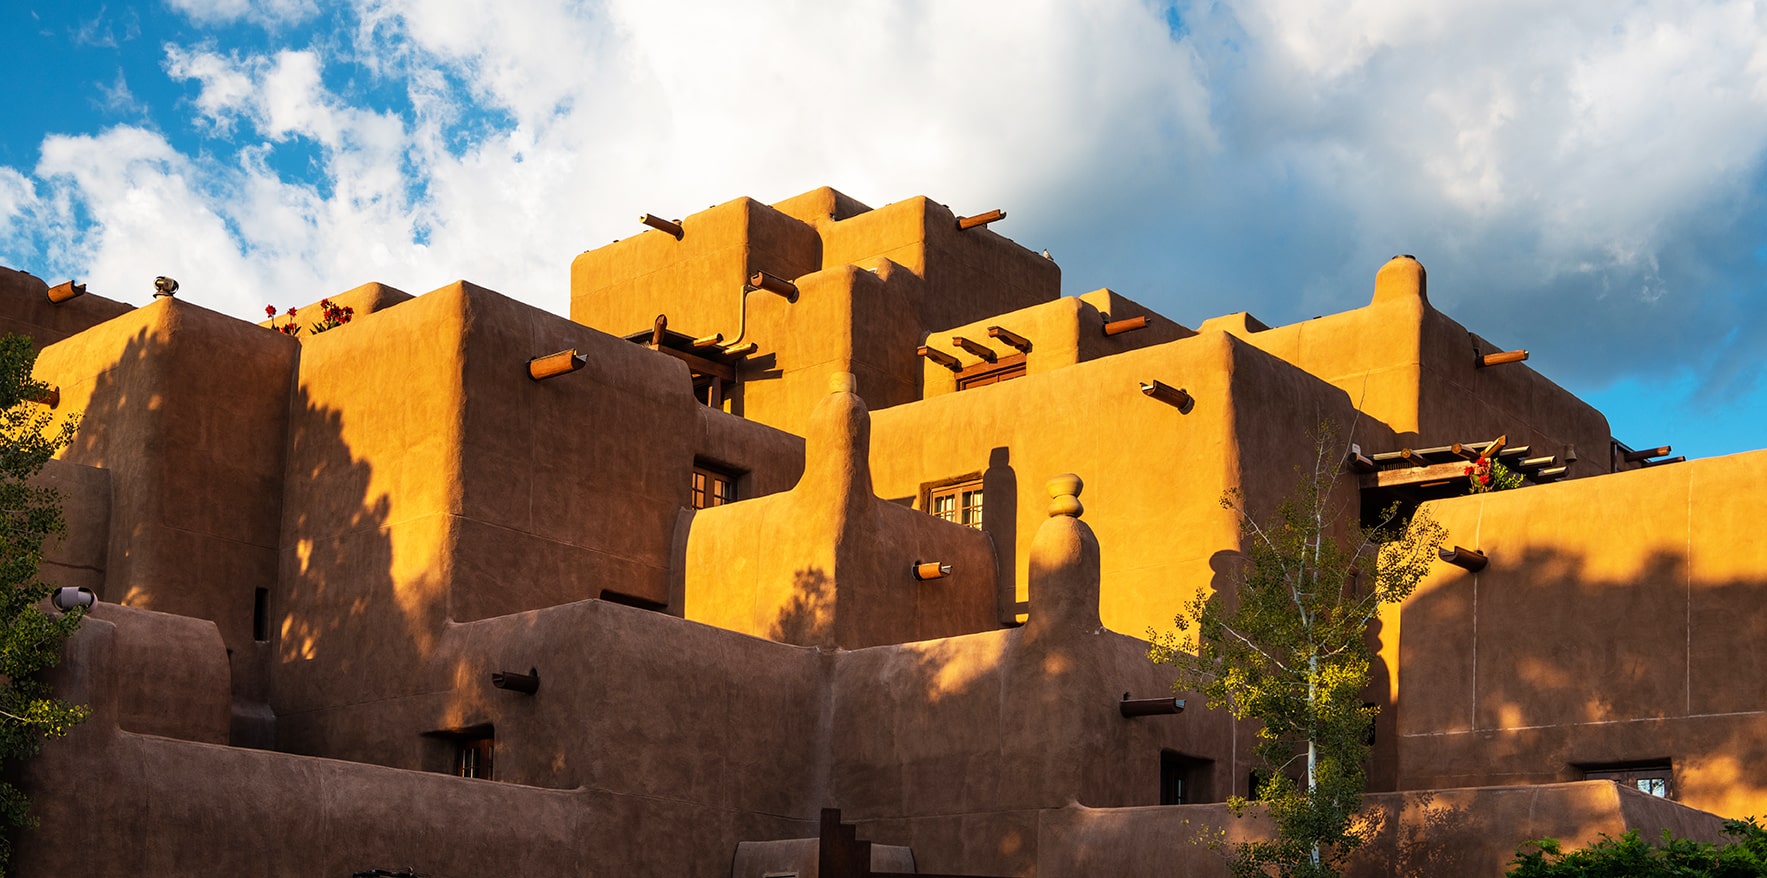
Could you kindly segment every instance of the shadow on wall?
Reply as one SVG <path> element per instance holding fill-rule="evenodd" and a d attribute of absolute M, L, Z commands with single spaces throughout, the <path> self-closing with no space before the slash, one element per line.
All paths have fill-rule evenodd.
<path fill-rule="evenodd" d="M 415 768 L 418 730 L 382 714 L 381 722 L 364 723 L 351 715 L 354 706 L 428 689 L 418 684 L 428 646 L 439 631 L 429 607 L 442 605 L 440 572 L 432 570 L 412 583 L 395 580 L 390 497 L 386 492 L 374 493 L 374 465 L 354 455 L 344 436 L 342 412 L 316 403 L 304 385 L 293 398 L 278 591 L 273 602 L 275 704 L 279 717 L 278 750 Z M 369 728 L 394 738 L 370 741 Z"/>
<path fill-rule="evenodd" d="M 834 595 L 827 575 L 820 567 L 812 566 L 794 572 L 794 594 L 786 606 L 780 610 L 770 630 L 769 638 L 778 642 L 801 644 L 826 644 L 834 609 L 833 605 Z"/>
<path fill-rule="evenodd" d="M 1767 575 L 1721 579 L 1701 577 L 1698 566 L 1744 567 L 1715 550 L 1699 565 L 1691 565 L 1687 550 L 1667 545 L 1641 552 L 1632 573 L 1616 573 L 1615 559 L 1540 545 L 1491 552 L 1491 566 L 1477 575 L 1457 571 L 1431 580 L 1402 609 L 1400 720 L 1416 751 L 1402 757 L 1407 786 L 1531 783 L 1580 779 L 1580 766 L 1672 760 L 1676 797 L 1688 805 L 1733 816 L 1760 811 L 1767 800 L 1767 786 L 1755 769 L 1767 756 L 1759 730 L 1767 713 L 1767 617 L 1758 610 L 1767 593 Z"/>

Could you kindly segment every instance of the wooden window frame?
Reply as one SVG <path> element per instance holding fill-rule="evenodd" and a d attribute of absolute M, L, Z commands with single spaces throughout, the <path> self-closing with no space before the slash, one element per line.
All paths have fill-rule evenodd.
<path fill-rule="evenodd" d="M 1584 780 L 1611 780 L 1623 786 L 1667 799 L 1675 799 L 1677 791 L 1675 786 L 1672 760 L 1652 760 L 1654 761 L 1581 766 Z M 1660 782 L 1660 792 L 1655 792 L 1645 785 L 1654 782 Z"/>
<path fill-rule="evenodd" d="M 742 473 L 702 461 L 696 461 L 692 469 L 689 504 L 691 508 L 697 510 L 725 505 L 736 502 L 740 497 L 739 487 Z"/>
<path fill-rule="evenodd" d="M 994 363 L 980 362 L 964 368 L 955 374 L 956 389 L 960 391 L 993 384 L 1012 379 L 1022 377 L 1026 374 L 1026 354 L 1020 353 L 1009 356 L 1001 357 Z"/>
<path fill-rule="evenodd" d="M 978 473 L 963 478 L 927 486 L 923 492 L 922 509 L 929 515 L 969 527 L 981 529 L 985 520 L 985 498 L 982 479 Z M 941 500 L 950 500 L 949 513 L 940 509 Z"/>

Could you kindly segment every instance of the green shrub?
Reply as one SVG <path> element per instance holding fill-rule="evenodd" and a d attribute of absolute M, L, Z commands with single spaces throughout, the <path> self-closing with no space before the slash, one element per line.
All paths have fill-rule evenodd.
<path fill-rule="evenodd" d="M 1582 850 L 1564 851 L 1556 839 L 1542 839 L 1522 845 L 1506 874 L 1512 878 L 1754 878 L 1767 875 L 1767 830 L 1752 817 L 1745 820 L 1726 820 L 1723 825 L 1724 832 L 1736 840 L 1722 845 L 1675 838 L 1665 829 L 1661 846 L 1645 842 L 1635 829 L 1616 839 L 1604 834 L 1599 841 Z"/>

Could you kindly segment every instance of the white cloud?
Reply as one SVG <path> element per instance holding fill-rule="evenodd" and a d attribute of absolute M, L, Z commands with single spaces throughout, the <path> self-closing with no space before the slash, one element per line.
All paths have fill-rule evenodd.
<path fill-rule="evenodd" d="M 200 23 L 216 25 L 240 22 L 248 22 L 264 26 L 275 26 L 299 23 L 317 14 L 318 8 L 314 0 L 166 0 L 170 7 Z"/>

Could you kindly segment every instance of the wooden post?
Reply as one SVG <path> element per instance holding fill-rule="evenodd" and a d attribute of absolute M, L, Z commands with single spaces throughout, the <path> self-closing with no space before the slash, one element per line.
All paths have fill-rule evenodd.
<path fill-rule="evenodd" d="M 1443 561 L 1459 566 L 1471 572 L 1476 572 L 1486 567 L 1489 559 L 1481 552 L 1456 545 L 1452 551 L 1445 549 L 1438 549 L 1439 555 Z"/>
<path fill-rule="evenodd" d="M 988 326 L 987 331 L 989 337 L 997 339 L 1021 352 L 1028 354 L 1032 348 L 1031 342 L 1024 337 L 998 326 Z"/>
<path fill-rule="evenodd" d="M 1149 318 L 1145 315 L 1104 322 L 1103 331 L 1105 336 L 1113 336 L 1135 330 L 1146 328 L 1149 324 Z"/>
<path fill-rule="evenodd" d="M 530 359 L 526 365 L 530 378 L 537 381 L 555 377 L 577 371 L 586 365 L 587 358 L 573 349 L 568 349 L 551 354 Z"/>
<path fill-rule="evenodd" d="M 941 351 L 936 350 L 924 345 L 917 347 L 917 355 L 922 357 L 955 373 L 961 371 L 962 367 L 958 359 Z"/>
<path fill-rule="evenodd" d="M 664 340 L 668 322 L 667 314 L 660 314 L 654 319 L 650 345 L 651 349 L 655 350 L 660 348 Z"/>
<path fill-rule="evenodd" d="M 678 221 L 673 221 L 666 220 L 649 213 L 645 213 L 638 219 L 641 223 L 652 228 L 669 234 L 679 241 L 684 238 L 684 230 Z"/>
<path fill-rule="evenodd" d="M 958 347 L 986 362 L 992 364 L 998 362 L 998 355 L 991 349 L 986 346 L 961 336 L 953 336 L 952 343 Z"/>
<path fill-rule="evenodd" d="M 996 209 L 984 213 L 968 216 L 958 217 L 956 223 L 958 230 L 966 230 L 985 226 L 992 222 L 1004 219 L 1007 214 L 1002 210 Z"/>

